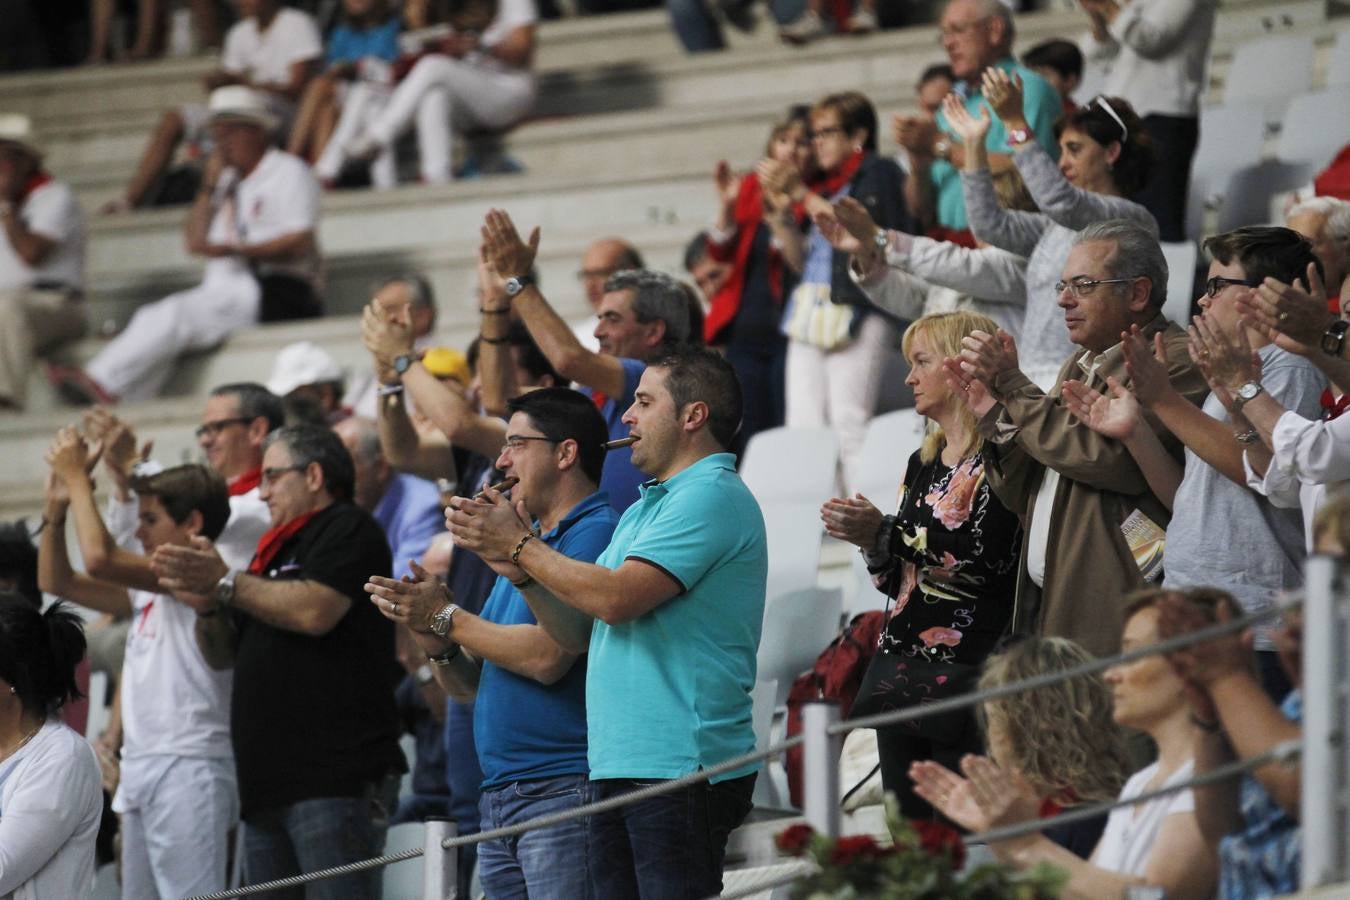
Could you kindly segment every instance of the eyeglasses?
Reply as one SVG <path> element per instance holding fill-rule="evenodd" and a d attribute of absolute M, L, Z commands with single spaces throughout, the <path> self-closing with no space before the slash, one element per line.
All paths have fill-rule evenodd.
<path fill-rule="evenodd" d="M 962 37 L 970 33 L 975 29 L 985 24 L 987 20 L 983 19 L 978 19 L 970 21 L 954 23 L 954 24 L 947 26 L 940 27 L 939 41 L 948 37 Z"/>
<path fill-rule="evenodd" d="M 555 445 L 561 441 L 543 436 L 527 436 L 513 435 L 507 437 L 503 445 L 500 450 L 500 454 L 509 451 L 518 451 L 524 448 L 527 442 L 532 441 L 548 442 Z"/>
<path fill-rule="evenodd" d="M 282 476 L 287 473 L 303 471 L 307 468 L 307 464 L 303 465 L 295 465 L 280 467 L 263 468 L 261 471 L 261 481 L 269 486 L 275 483 Z"/>
<path fill-rule="evenodd" d="M 228 426 L 238 424 L 246 424 L 252 421 L 252 417 L 232 417 L 204 423 L 194 430 L 194 434 L 199 439 L 205 436 L 216 437 Z"/>
<path fill-rule="evenodd" d="M 1062 294 L 1065 290 L 1069 290 L 1075 298 L 1081 299 L 1091 295 L 1099 285 L 1108 284 L 1118 284 L 1129 283 L 1146 276 L 1131 276 L 1122 278 L 1106 279 L 1091 279 L 1079 276 L 1067 282 L 1062 280 L 1055 284 L 1056 295 Z"/>
<path fill-rule="evenodd" d="M 1206 296 L 1213 298 L 1228 286 L 1233 285 L 1239 285 L 1252 288 L 1257 287 L 1263 282 L 1259 279 L 1236 279 L 1217 276 L 1212 276 L 1205 282 Z"/>
<path fill-rule="evenodd" d="M 835 135 L 846 135 L 845 129 L 840 126 L 828 126 L 823 128 L 817 129 L 810 134 L 810 138 L 813 140 L 826 138 Z"/>

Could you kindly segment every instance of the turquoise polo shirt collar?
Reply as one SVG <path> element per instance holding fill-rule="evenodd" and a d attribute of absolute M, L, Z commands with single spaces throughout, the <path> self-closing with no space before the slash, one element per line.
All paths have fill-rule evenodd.
<path fill-rule="evenodd" d="M 608 493 L 603 490 L 597 490 L 577 504 L 561 519 L 556 527 L 539 536 L 547 544 L 551 545 L 561 538 L 574 524 L 595 511 L 609 506 L 609 500 Z"/>
<path fill-rule="evenodd" d="M 664 495 L 684 481 L 690 480 L 698 473 L 719 468 L 735 472 L 735 455 L 729 452 L 722 452 L 708 455 L 692 464 L 665 481 L 651 480 L 639 485 L 639 492 L 644 500 L 650 496 L 655 497 Z"/>
<path fill-rule="evenodd" d="M 993 67 L 1007 72 L 1011 72 L 1018 68 L 1017 62 L 1012 56 L 1008 56 L 995 63 Z M 968 100 L 972 95 L 972 89 L 968 83 L 964 81 L 959 81 L 953 86 L 953 91 L 964 100 Z M 974 93 L 980 93 L 979 88 L 973 89 Z"/>

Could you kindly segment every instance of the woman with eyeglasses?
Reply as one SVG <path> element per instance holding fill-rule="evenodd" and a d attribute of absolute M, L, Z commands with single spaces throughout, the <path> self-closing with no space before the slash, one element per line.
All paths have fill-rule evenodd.
<path fill-rule="evenodd" d="M 86 897 L 93 886 L 95 862 L 94 846 L 102 814 L 102 777 L 93 749 L 86 740 L 63 723 L 57 713 L 63 705 L 80 697 L 74 673 L 87 648 L 80 619 L 59 601 L 43 613 L 19 595 L 0 592 L 0 897 L 21 899 Z"/>

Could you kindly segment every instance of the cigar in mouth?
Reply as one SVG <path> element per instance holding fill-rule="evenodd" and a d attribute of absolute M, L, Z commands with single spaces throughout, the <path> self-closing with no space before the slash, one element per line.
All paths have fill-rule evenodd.
<path fill-rule="evenodd" d="M 490 491 L 504 492 L 515 486 L 519 482 L 519 478 L 515 476 L 508 476 L 500 482 L 492 485 L 475 495 L 474 499 L 480 501 L 486 499 Z"/>
<path fill-rule="evenodd" d="M 606 442 L 603 446 L 606 451 L 610 451 L 630 446 L 638 441 L 639 437 L 631 435 L 627 437 Z"/>

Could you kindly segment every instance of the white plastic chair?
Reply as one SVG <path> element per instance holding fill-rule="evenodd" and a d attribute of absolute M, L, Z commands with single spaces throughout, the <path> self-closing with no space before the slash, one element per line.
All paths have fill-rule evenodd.
<path fill-rule="evenodd" d="M 88 693 L 88 714 L 86 722 L 85 735 L 90 742 L 97 740 L 107 726 L 110 719 L 111 709 L 107 701 L 108 676 L 105 672 L 97 671 L 90 674 Z"/>
<path fill-rule="evenodd" d="M 817 582 L 821 548 L 824 533 L 819 514 L 819 502 L 803 502 L 771 501 L 760 504 L 764 516 L 768 549 L 768 582 L 766 595 L 769 600 L 788 591 L 814 586 Z"/>
<path fill-rule="evenodd" d="M 1269 191 L 1260 184 L 1259 173 L 1265 145 L 1265 115 L 1259 107 L 1247 104 L 1231 104 L 1201 109 L 1200 117 L 1200 139 L 1193 162 L 1187 207 L 1187 235 L 1192 241 L 1203 237 L 1207 209 L 1216 212 L 1215 234 L 1249 223 L 1266 221 Z"/>
<path fill-rule="evenodd" d="M 1303 181 L 1328 164 L 1339 150 L 1350 142 L 1350 84 L 1342 84 L 1321 91 L 1296 97 L 1288 106 L 1277 143 L 1276 154 L 1279 162 L 1302 168 L 1305 172 L 1301 175 L 1292 175 Z"/>
<path fill-rule="evenodd" d="M 784 809 L 790 807 L 785 768 L 780 758 L 766 760 L 756 781 L 752 799 L 755 807 L 767 809 Z M 756 750 L 764 750 L 771 744 L 777 692 L 777 681 L 773 679 L 758 679 L 751 692 L 752 704 L 752 723 L 756 739 Z"/>
<path fill-rule="evenodd" d="M 855 490 L 861 493 L 884 512 L 892 513 L 909 456 L 922 444 L 926 420 L 913 409 L 905 409 L 874 417 L 869 424 L 858 458 Z"/>
<path fill-rule="evenodd" d="M 771 501 L 804 501 L 819 505 L 830 496 L 835 484 L 839 453 L 837 437 L 828 429 L 779 427 L 756 433 L 748 443 L 740 470 L 741 477 L 761 504 Z"/>
<path fill-rule="evenodd" d="M 1235 49 L 1224 87 L 1224 103 L 1258 103 L 1263 107 L 1269 121 L 1277 121 L 1286 100 L 1309 90 L 1313 83 L 1314 39 L 1312 34 L 1273 34 L 1242 42 Z"/>
<path fill-rule="evenodd" d="M 384 867 L 382 876 L 383 894 L 385 900 L 421 900 L 423 893 L 423 870 L 421 858 L 415 858 Z M 409 822 L 393 826 L 388 829 L 384 854 L 392 854 L 424 846 L 425 826 L 420 822 Z"/>
<path fill-rule="evenodd" d="M 777 681 L 774 709 L 784 704 L 794 678 L 811 667 L 820 653 L 838 633 L 842 608 L 842 591 L 838 588 L 809 587 L 768 598 L 766 603 L 763 627 L 757 661 L 757 678 Z"/>
<path fill-rule="evenodd" d="M 1184 327 L 1190 324 L 1191 297 L 1194 280 L 1194 273 L 1198 256 L 1196 245 L 1190 241 L 1182 242 L 1163 242 L 1161 246 L 1168 265 L 1168 287 L 1163 312 L 1168 319 Z"/>
<path fill-rule="evenodd" d="M 1325 82 L 1328 87 L 1333 86 L 1350 84 L 1350 28 L 1344 28 L 1338 33 L 1336 41 L 1331 50 L 1331 58 L 1328 65 Z"/>

